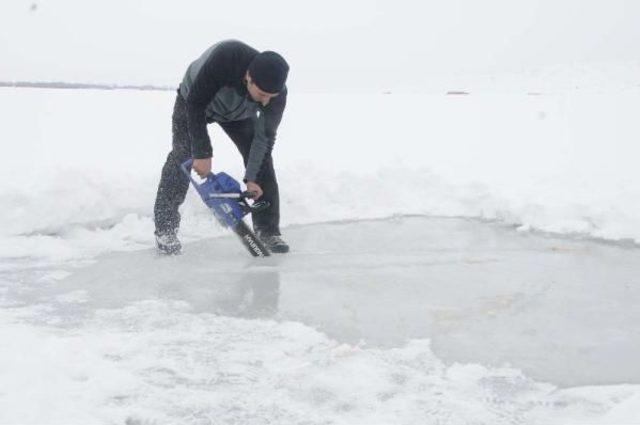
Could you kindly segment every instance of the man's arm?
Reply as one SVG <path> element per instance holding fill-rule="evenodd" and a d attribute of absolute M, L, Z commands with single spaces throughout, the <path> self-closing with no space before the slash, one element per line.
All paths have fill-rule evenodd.
<path fill-rule="evenodd" d="M 286 87 L 278 96 L 273 98 L 257 119 L 254 136 L 251 146 L 245 174 L 244 178 L 245 182 L 250 181 L 255 182 L 259 171 L 266 156 L 270 154 L 274 146 L 278 127 L 281 121 L 286 104 L 287 94 Z"/>

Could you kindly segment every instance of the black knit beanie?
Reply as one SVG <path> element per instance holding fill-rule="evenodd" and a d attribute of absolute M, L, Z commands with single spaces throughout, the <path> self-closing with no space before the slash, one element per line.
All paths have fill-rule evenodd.
<path fill-rule="evenodd" d="M 272 51 L 265 51 L 256 55 L 249 66 L 249 73 L 253 82 L 262 90 L 268 93 L 278 93 L 283 89 L 289 70 L 289 66 L 283 57 L 277 53 Z"/>

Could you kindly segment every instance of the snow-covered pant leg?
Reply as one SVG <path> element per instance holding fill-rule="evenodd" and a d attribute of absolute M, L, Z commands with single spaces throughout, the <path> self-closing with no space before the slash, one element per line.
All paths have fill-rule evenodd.
<path fill-rule="evenodd" d="M 154 213 L 156 232 L 161 233 L 169 231 L 177 231 L 180 221 L 179 206 L 184 202 L 189 186 L 189 180 L 180 168 L 181 164 L 191 157 L 191 148 L 188 133 L 186 110 L 185 100 L 178 94 L 175 102 L 172 119 L 172 150 L 168 155 L 163 167 L 154 208 Z"/>
<path fill-rule="evenodd" d="M 259 201 L 266 201 L 270 203 L 270 207 L 265 210 L 252 214 L 252 219 L 254 230 L 258 230 L 263 232 L 268 235 L 280 235 L 279 223 L 280 219 L 279 208 L 279 190 L 271 154 L 269 153 L 265 158 L 256 179 L 263 191 L 263 195 Z M 242 155 L 246 167 L 254 134 L 255 119 L 251 118 L 246 120 L 222 123 L 220 125 L 228 136 L 230 137 Z"/>

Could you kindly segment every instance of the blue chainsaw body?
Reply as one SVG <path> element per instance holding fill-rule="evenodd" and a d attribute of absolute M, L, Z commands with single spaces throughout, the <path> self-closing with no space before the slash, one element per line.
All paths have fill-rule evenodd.
<path fill-rule="evenodd" d="M 239 182 L 224 172 L 220 172 L 216 174 L 211 173 L 204 182 L 196 186 L 198 192 L 203 201 L 212 211 L 214 215 L 223 226 L 228 227 L 233 227 L 240 222 L 248 212 L 242 208 L 240 201 L 241 190 Z M 226 198 L 219 195 L 237 194 L 238 198 Z"/>
<path fill-rule="evenodd" d="M 223 227 L 231 228 L 238 236 L 243 244 L 252 255 L 258 257 L 270 256 L 269 251 L 244 222 L 243 217 L 247 214 L 263 210 L 269 207 L 269 202 L 255 202 L 251 205 L 246 201 L 253 196 L 250 192 L 242 192 L 240 183 L 224 172 L 214 173 L 210 172 L 202 183 L 195 180 L 191 174 L 192 159 L 181 164 L 181 169 L 189 179 L 203 201 Z"/>

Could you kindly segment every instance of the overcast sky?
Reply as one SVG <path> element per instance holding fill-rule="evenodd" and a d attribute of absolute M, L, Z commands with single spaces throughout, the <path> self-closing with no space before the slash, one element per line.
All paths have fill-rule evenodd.
<path fill-rule="evenodd" d="M 282 52 L 292 65 L 291 84 L 303 89 L 327 89 L 333 87 L 419 87 L 429 75 L 443 73 L 512 72 L 541 67 L 590 62 L 622 63 L 640 60 L 640 2 L 636 0 L 446 0 L 439 1 L 371 0 L 306 2 L 289 0 L 223 2 L 211 0 L 152 1 L 116 0 L 102 1 L 74 0 L 1 0 L 0 5 L 0 80 L 59 80 L 63 81 L 176 85 L 187 65 L 212 43 L 225 38 L 241 39 L 261 50 L 270 49 Z"/>

